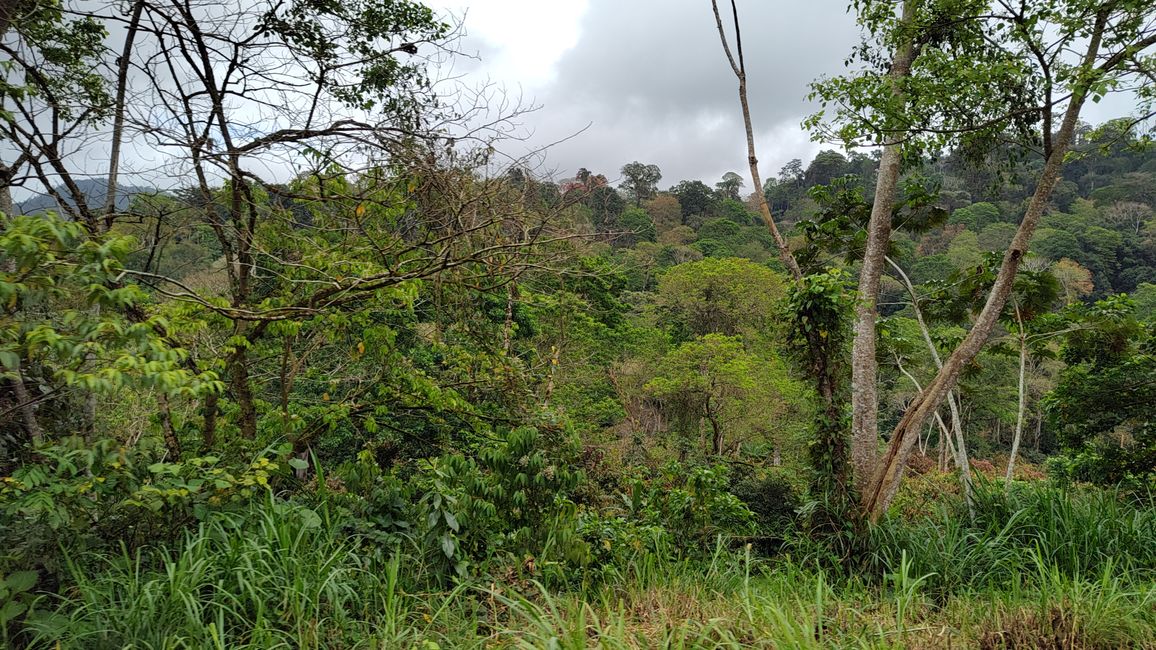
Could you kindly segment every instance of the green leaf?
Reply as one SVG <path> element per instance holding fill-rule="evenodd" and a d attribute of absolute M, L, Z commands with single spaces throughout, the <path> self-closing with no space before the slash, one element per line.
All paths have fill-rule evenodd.
<path fill-rule="evenodd" d="M 19 367 L 19 356 L 13 352 L 8 350 L 0 351 L 0 364 L 9 369 L 14 370 Z"/>
<path fill-rule="evenodd" d="M 38 579 L 38 574 L 33 571 L 21 571 L 10 574 L 3 582 L 11 593 L 18 593 L 27 591 L 33 587 Z"/>
<path fill-rule="evenodd" d="M 298 511 L 302 526 L 307 529 L 311 529 L 320 527 L 322 523 L 321 517 L 313 510 L 307 508 L 303 508 Z"/>
<path fill-rule="evenodd" d="M 10 601 L 0 608 L 0 625 L 5 625 L 27 610 L 27 606 L 23 603 L 14 601 Z"/>
<path fill-rule="evenodd" d="M 302 459 L 298 458 L 290 458 L 287 463 L 293 468 L 299 470 L 304 470 L 308 468 L 308 462 Z"/>

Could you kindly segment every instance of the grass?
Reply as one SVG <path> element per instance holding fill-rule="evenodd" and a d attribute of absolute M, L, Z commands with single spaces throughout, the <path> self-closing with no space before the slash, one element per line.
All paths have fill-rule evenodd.
<path fill-rule="evenodd" d="M 950 505 L 913 520 L 891 519 L 872 531 L 869 555 L 837 572 L 826 572 L 790 552 L 766 560 L 719 546 L 706 558 L 671 561 L 646 554 L 612 572 L 600 584 L 558 592 L 532 581 L 479 578 L 439 588 L 417 559 L 403 555 L 373 562 L 334 526 L 299 508 L 266 508 L 246 518 L 220 518 L 191 532 L 179 546 L 144 555 L 76 559 L 70 566 L 73 585 L 53 600 L 43 599 L 24 639 L 36 648 L 560 648 L 1063 648 L 1156 647 L 1156 514 L 1104 493 L 1072 494 L 1026 485 L 1008 497 L 991 488 L 981 492 L 977 521 L 971 523 Z"/>

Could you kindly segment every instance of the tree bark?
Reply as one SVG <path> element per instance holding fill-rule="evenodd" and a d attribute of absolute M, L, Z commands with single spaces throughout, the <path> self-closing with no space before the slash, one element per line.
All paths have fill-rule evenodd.
<path fill-rule="evenodd" d="M 251 440 L 256 438 L 257 420 L 256 411 L 249 374 L 247 354 L 244 347 L 238 347 L 231 356 L 229 362 L 229 369 L 234 399 L 236 399 L 239 412 L 239 426 L 241 435 L 245 438 Z"/>
<path fill-rule="evenodd" d="M 867 231 L 867 240 L 858 282 L 858 296 L 856 301 L 851 370 L 852 434 L 851 450 L 855 484 L 861 498 L 866 496 L 878 453 L 878 408 L 876 342 L 877 303 L 886 254 L 892 229 L 892 215 L 896 200 L 902 160 L 901 134 L 886 134 L 877 177 L 875 195 Z M 902 80 L 909 76 L 916 50 L 909 29 L 914 24 L 915 2 L 908 0 L 903 3 L 900 31 L 906 35 L 895 51 L 889 76 L 892 97 L 903 97 Z"/>
<path fill-rule="evenodd" d="M 179 439 L 173 426 L 171 408 L 167 397 L 162 391 L 158 395 L 158 402 L 160 409 L 160 416 L 163 436 L 170 461 L 175 462 L 180 460 L 182 451 Z"/>
<path fill-rule="evenodd" d="M 219 397 L 215 391 L 206 395 L 202 410 L 203 417 L 202 422 L 202 433 L 201 452 L 207 452 L 213 449 L 215 445 L 216 439 L 217 422 L 219 410 Z"/>
<path fill-rule="evenodd" d="M 877 520 L 890 504 L 901 482 L 906 461 L 914 442 L 914 435 L 957 383 L 962 369 L 977 356 L 997 324 L 999 316 L 1011 293 L 1016 275 L 1059 177 L 1064 158 L 1070 147 L 1081 110 L 1087 96 L 1088 81 L 1075 88 L 1041 175 L 1017 232 L 1004 257 L 986 303 L 968 334 L 946 362 L 923 395 L 910 406 L 894 430 L 886 453 L 880 460 L 870 488 L 862 501 L 862 510 L 872 520 Z M 1088 73 L 1092 70 L 1098 54 L 1107 18 L 1106 12 L 1101 12 L 1092 31 L 1081 68 Z"/>

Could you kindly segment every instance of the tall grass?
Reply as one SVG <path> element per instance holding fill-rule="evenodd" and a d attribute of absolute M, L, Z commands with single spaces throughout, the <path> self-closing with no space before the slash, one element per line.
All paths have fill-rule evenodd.
<path fill-rule="evenodd" d="M 268 507 L 248 518 L 219 519 L 202 525 L 174 549 L 159 549 L 152 554 L 106 558 L 104 569 L 93 572 L 74 562 L 71 566 L 75 585 L 54 615 L 33 619 L 34 645 L 50 645 L 60 640 L 65 647 L 124 648 L 294 648 L 353 647 L 379 640 L 396 641 L 420 635 L 403 614 L 415 609 L 401 589 L 399 559 L 382 566 L 371 566 L 346 542 L 304 510 Z"/>
<path fill-rule="evenodd" d="M 992 484 L 976 485 L 976 518 L 972 522 L 962 504 L 952 501 L 942 502 L 930 516 L 912 521 L 891 517 L 871 531 L 869 570 L 881 574 L 896 570 L 904 556 L 909 557 L 914 572 L 931 575 L 927 588 L 941 595 L 977 590 L 1006 588 L 1032 577 L 1040 562 L 1065 577 L 1095 580 L 1107 569 L 1139 581 L 1151 581 L 1156 569 L 1156 509 L 1138 507 L 1110 492 L 1098 490 L 1083 492 L 1068 491 L 1038 483 L 1017 485 L 1010 493 Z"/>
<path fill-rule="evenodd" d="M 743 648 L 1044 647 L 1156 647 L 1156 538 L 1152 511 L 1127 504 L 1109 494 L 1067 492 L 1025 485 L 1011 494 L 981 488 L 974 524 L 964 509 L 948 504 L 929 517 L 914 520 L 890 519 L 871 531 L 868 560 L 853 571 L 826 572 L 789 556 L 757 559 L 748 547 L 736 552 L 721 541 L 708 558 L 670 560 L 669 549 L 639 553 L 623 565 L 599 571 L 602 581 L 557 593 L 540 584 L 482 576 L 439 588 L 416 557 L 404 553 L 376 562 L 327 515 L 278 502 L 248 515 L 217 518 L 189 533 L 180 545 L 116 557 L 77 558 L 70 564 L 72 585 L 53 601 L 41 601 L 38 609 L 52 613 L 31 618 L 26 642 L 37 648 L 559 648 Z"/>

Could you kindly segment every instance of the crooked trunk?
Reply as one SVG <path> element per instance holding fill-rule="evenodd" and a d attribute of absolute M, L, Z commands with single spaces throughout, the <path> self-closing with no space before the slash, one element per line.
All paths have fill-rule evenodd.
<path fill-rule="evenodd" d="M 893 431 L 886 453 L 879 461 L 870 486 L 862 500 L 862 511 L 875 521 L 885 511 L 897 491 L 918 431 L 956 385 L 963 368 L 977 356 L 996 326 L 999 316 L 1011 293 L 1016 275 L 1057 182 L 1064 158 L 1070 147 L 1081 108 L 1087 92 L 1081 88 L 1073 96 L 1029 204 L 1015 236 L 1004 256 L 998 273 L 984 306 L 968 334 L 944 364 L 924 393 L 911 404 Z M 1089 59 L 1094 62 L 1099 46 L 1102 24 L 1089 46 Z"/>

